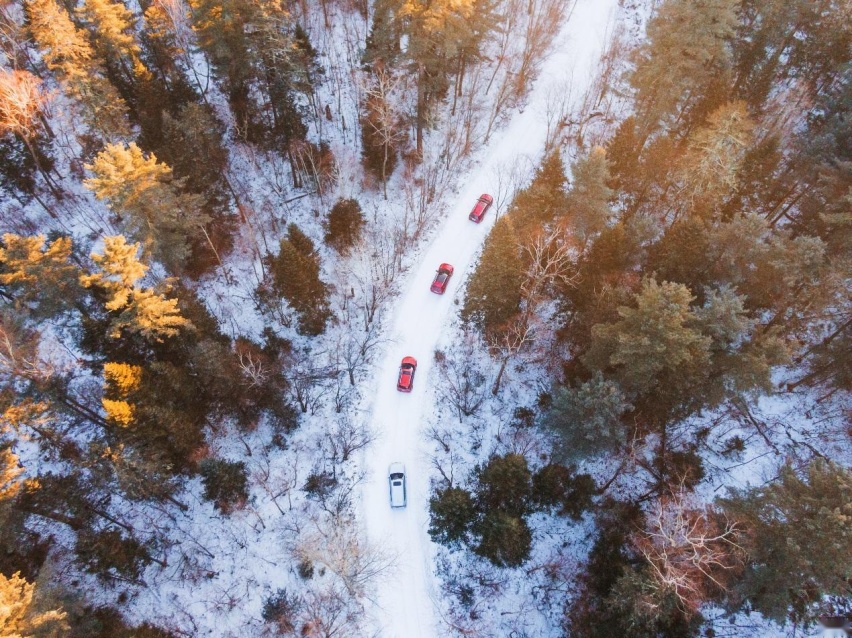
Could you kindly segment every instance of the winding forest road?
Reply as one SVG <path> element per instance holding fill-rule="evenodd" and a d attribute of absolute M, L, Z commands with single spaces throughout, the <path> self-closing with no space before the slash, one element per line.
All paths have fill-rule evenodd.
<path fill-rule="evenodd" d="M 427 533 L 430 465 L 429 446 L 423 434 L 423 420 L 432 408 L 423 389 L 428 381 L 437 342 L 451 312 L 458 308 L 452 303 L 496 217 L 493 207 L 479 226 L 466 218 L 479 194 L 494 190 L 494 168 L 522 154 L 538 159 L 544 146 L 546 131 L 544 108 L 548 89 L 570 78 L 573 95 L 580 99 L 594 73 L 617 0 L 579 0 L 557 39 L 562 44 L 546 61 L 523 112 L 515 115 L 506 127 L 493 136 L 482 162 L 463 181 L 459 196 L 418 264 L 408 275 L 404 293 L 399 298 L 388 322 L 390 344 L 378 368 L 378 378 L 372 410 L 372 426 L 379 436 L 365 454 L 366 479 L 362 494 L 362 517 L 371 541 L 396 557 L 394 569 L 380 578 L 372 612 L 379 638 L 432 638 L 445 633 L 438 619 L 438 584 L 434 572 L 434 548 Z M 401 462 L 406 466 L 408 506 L 403 509 L 390 509 L 387 470 L 391 462 Z M 400 359 L 409 354 L 419 360 L 413 392 L 406 394 L 395 390 Z M 444 296 L 432 294 L 429 287 L 439 263 L 451 263 L 456 269 Z"/>

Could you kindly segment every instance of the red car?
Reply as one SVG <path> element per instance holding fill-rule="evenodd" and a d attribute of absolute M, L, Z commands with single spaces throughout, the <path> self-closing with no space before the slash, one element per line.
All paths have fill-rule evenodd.
<path fill-rule="evenodd" d="M 430 288 L 431 292 L 438 294 L 443 294 L 454 271 L 453 266 L 449 264 L 443 263 L 439 266 Z"/>
<path fill-rule="evenodd" d="M 409 356 L 403 358 L 400 368 L 397 386 L 398 391 L 409 392 L 413 389 L 413 380 L 417 365 L 416 359 Z"/>
<path fill-rule="evenodd" d="M 481 222 L 485 214 L 493 202 L 493 197 L 487 194 L 482 194 L 477 201 L 477 202 L 473 209 L 469 215 L 469 219 L 477 223 Z"/>

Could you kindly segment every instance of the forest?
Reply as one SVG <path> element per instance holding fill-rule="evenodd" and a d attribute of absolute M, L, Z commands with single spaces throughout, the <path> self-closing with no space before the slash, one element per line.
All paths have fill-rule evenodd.
<path fill-rule="evenodd" d="M 0 0 L 0 638 L 365 637 L 661 638 L 814 636 L 827 623 L 852 619 L 852 0 Z M 404 465 L 403 507 L 388 497 L 388 467 Z M 416 358 L 407 389 L 397 380 L 401 358 Z M 490 196 L 479 221 L 467 218 L 481 193 Z M 452 265 L 442 287 L 428 289 L 439 265 Z"/>

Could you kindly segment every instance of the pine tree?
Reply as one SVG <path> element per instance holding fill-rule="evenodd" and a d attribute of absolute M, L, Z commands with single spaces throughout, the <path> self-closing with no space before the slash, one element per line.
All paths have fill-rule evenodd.
<path fill-rule="evenodd" d="M 135 20 L 132 14 L 121 1 L 101 0 L 84 0 L 78 11 L 78 16 L 91 25 L 92 35 L 100 54 L 108 61 L 117 65 L 122 70 L 127 82 L 133 82 L 135 78 L 142 80 L 150 79 L 150 74 L 140 58 L 141 50 L 134 36 Z"/>
<path fill-rule="evenodd" d="M 464 320 L 472 322 L 489 332 L 496 330 L 518 312 L 521 299 L 521 286 L 523 282 L 523 267 L 520 256 L 516 233 L 510 216 L 504 216 L 497 221 L 486 240 L 482 255 L 468 285 L 464 306 L 461 314 Z"/>
<path fill-rule="evenodd" d="M 510 453 L 503 456 L 494 456 L 483 466 L 475 469 L 477 507 L 482 511 L 500 510 L 516 517 L 522 517 L 531 511 L 531 475 L 526 458 L 522 454 Z"/>
<path fill-rule="evenodd" d="M 35 591 L 35 585 L 29 583 L 16 572 L 10 579 L 0 572 L 0 636 L 11 638 L 19 638 L 35 636 L 49 636 L 57 638 L 65 634 L 68 628 L 65 618 L 66 614 L 60 609 L 45 611 L 40 611 L 34 599 Z"/>
<path fill-rule="evenodd" d="M 738 0 L 709 0 L 705 2 L 695 2 L 691 0 L 667 0 L 659 6 L 646 28 L 647 40 L 637 51 L 635 68 L 629 80 L 636 90 L 636 108 L 642 145 L 652 131 L 658 126 L 674 126 L 681 114 L 702 97 L 704 88 L 715 80 L 719 74 L 730 67 L 731 57 L 729 42 L 734 33 L 737 22 L 736 10 L 739 4 Z"/>
<path fill-rule="evenodd" d="M 84 287 L 96 287 L 104 292 L 107 297 L 105 307 L 111 314 L 109 337 L 118 339 L 124 330 L 137 333 L 147 339 L 158 342 L 178 334 L 181 329 L 189 329 L 193 325 L 180 315 L 177 299 L 167 299 L 165 295 L 135 285 L 146 273 L 147 267 L 137 259 L 139 244 L 127 244 L 123 236 L 105 237 L 103 254 L 92 253 L 92 259 L 100 270 L 88 275 L 82 275 L 80 279 Z"/>
<path fill-rule="evenodd" d="M 799 477 L 790 465 L 784 466 L 777 480 L 765 487 L 733 491 L 732 496 L 720 501 L 729 516 L 740 523 L 744 530 L 741 542 L 749 554 L 748 570 L 740 592 L 754 609 L 780 622 L 790 618 L 795 621 L 812 622 L 819 613 L 819 603 L 826 596 L 849 597 L 852 563 L 852 471 L 836 463 L 817 458 L 810 462 L 805 477 Z"/>
<path fill-rule="evenodd" d="M 288 229 L 288 236 L 280 241 L 279 255 L 267 257 L 272 279 L 270 283 L 274 292 L 284 298 L 297 313 L 300 333 L 315 336 L 323 333 L 331 314 L 328 305 L 328 286 L 320 279 L 320 263 L 312 242 L 297 226 L 291 223 Z"/>
<path fill-rule="evenodd" d="M 565 189 L 567 184 L 564 164 L 558 149 L 546 156 L 537 170 L 530 185 L 517 194 L 510 208 L 509 212 L 519 233 L 523 235 L 531 234 L 538 230 L 542 225 L 552 221 L 558 216 L 565 214 L 567 205 L 567 201 Z"/>
<path fill-rule="evenodd" d="M 365 221 L 361 208 L 357 200 L 349 198 L 336 201 L 329 214 L 325 241 L 343 255 L 359 241 Z"/>
<path fill-rule="evenodd" d="M 54 0 L 27 0 L 26 7 L 34 40 L 41 51 L 46 64 L 66 86 L 68 93 L 80 101 L 84 107 L 85 120 L 92 129 L 99 131 L 108 139 L 126 136 L 129 132 L 126 104 L 106 78 L 102 63 L 88 42 L 83 32 L 75 26 L 66 10 Z"/>
<path fill-rule="evenodd" d="M 609 201 L 614 195 L 608 184 L 610 180 L 609 163 L 606 157 L 606 151 L 601 147 L 595 147 L 587 156 L 576 161 L 572 166 L 573 185 L 567 196 L 566 211 L 572 228 L 584 246 L 605 227 L 611 215 Z"/>
<path fill-rule="evenodd" d="M 524 518 L 514 516 L 502 510 L 494 510 L 486 513 L 482 519 L 475 524 L 475 528 L 480 538 L 479 542 L 474 551 L 478 554 L 488 559 L 495 565 L 499 567 L 517 567 L 523 564 L 529 557 L 532 545 L 532 535 L 528 525 Z"/>
<path fill-rule="evenodd" d="M 628 432 L 620 417 L 629 407 L 618 385 L 611 381 L 605 380 L 599 372 L 592 379 L 575 388 L 562 386 L 555 389 L 551 408 L 543 415 L 542 424 L 559 435 L 555 448 L 556 455 L 564 460 L 577 462 L 602 453 L 614 454 L 626 441 Z"/>
<path fill-rule="evenodd" d="M 131 239 L 142 243 L 147 252 L 174 272 L 181 272 L 188 256 L 190 238 L 202 233 L 203 228 L 210 220 L 202 209 L 201 196 L 181 192 L 183 180 L 173 180 L 171 168 L 160 162 L 151 154 L 146 157 L 134 142 L 126 146 L 121 144 L 109 144 L 87 167 L 95 176 L 84 181 L 85 186 L 94 192 L 98 199 L 107 201 L 111 210 L 118 215 Z"/>
<path fill-rule="evenodd" d="M 664 383 L 679 379 L 683 381 L 702 375 L 709 361 L 710 338 L 703 335 L 695 326 L 695 315 L 689 305 L 695 299 L 685 286 L 668 282 L 658 283 L 653 279 L 646 279 L 635 299 L 636 307 L 621 307 L 617 310 L 621 320 L 615 323 L 595 325 L 592 331 L 593 342 L 583 361 L 590 369 L 604 371 L 613 370 L 622 388 L 629 393 L 645 393 L 659 387 Z"/>
<path fill-rule="evenodd" d="M 462 488 L 454 487 L 448 487 L 444 489 L 438 489 L 430 499 L 430 517 L 429 534 L 433 542 L 451 546 L 458 543 L 466 541 L 470 529 L 477 516 L 475 503 L 470 492 Z"/>
<path fill-rule="evenodd" d="M 46 237 L 42 235 L 25 237 L 12 234 L 5 234 L 0 249 L 0 282 L 15 298 L 17 304 L 27 307 L 35 318 L 48 318 L 73 306 L 80 295 L 77 267 L 69 263 L 72 246 L 70 237 L 59 238 L 46 245 Z"/>
<path fill-rule="evenodd" d="M 130 427 L 136 420 L 136 406 L 128 401 L 132 394 L 140 387 L 142 375 L 142 367 L 123 363 L 115 363 L 109 362 L 104 365 L 104 395 L 102 402 L 108 421 L 121 427 Z"/>
<path fill-rule="evenodd" d="M 20 477 L 24 470 L 19 467 L 19 458 L 9 449 L 5 446 L 6 444 L 0 438 L 0 530 L 5 530 L 5 523 L 11 509 L 12 502 L 15 496 L 20 492 L 22 484 Z M 2 623 L 0 623 L 0 628 L 2 628 Z"/>
<path fill-rule="evenodd" d="M 711 214 L 715 212 L 719 203 L 734 193 L 739 181 L 739 174 L 747 149 L 751 146 L 753 125 L 743 102 L 734 102 L 723 105 L 711 114 L 706 125 L 696 131 L 689 139 L 687 152 L 682 159 L 675 178 L 681 183 L 676 205 L 680 210 L 686 209 L 698 214 Z"/>

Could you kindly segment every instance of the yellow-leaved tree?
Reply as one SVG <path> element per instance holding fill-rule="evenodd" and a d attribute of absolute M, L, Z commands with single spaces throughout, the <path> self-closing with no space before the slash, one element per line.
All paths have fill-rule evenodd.
<path fill-rule="evenodd" d="M 92 191 L 99 200 L 106 200 L 111 210 L 119 216 L 126 231 L 133 241 L 141 242 L 150 253 L 173 272 L 179 272 L 188 255 L 190 235 L 209 223 L 209 217 L 202 210 L 202 198 L 197 195 L 180 192 L 183 180 L 173 180 L 171 167 L 157 160 L 153 153 L 147 155 L 135 144 L 108 144 L 87 168 L 94 176 L 84 181 L 84 185 Z"/>
<path fill-rule="evenodd" d="M 92 253 L 91 257 L 99 269 L 94 273 L 81 276 L 80 281 L 84 287 L 99 287 L 108 296 L 105 308 L 113 314 L 109 332 L 110 337 L 119 338 L 125 330 L 137 333 L 147 339 L 160 342 L 165 338 L 177 335 L 180 329 L 193 327 L 191 323 L 180 315 L 177 299 L 170 299 L 153 289 L 138 286 L 137 282 L 144 276 L 149 268 L 137 258 L 139 244 L 128 244 L 122 235 L 105 237 L 103 254 Z"/>
<path fill-rule="evenodd" d="M 0 573 L 0 638 L 32 638 L 36 636 L 57 637 L 64 635 L 68 628 L 65 622 L 65 612 L 60 609 L 41 611 L 34 597 L 35 593 L 35 585 L 28 582 L 17 573 L 10 578 Z"/>
<path fill-rule="evenodd" d="M 141 383 L 142 373 L 142 367 L 124 363 L 109 362 L 104 365 L 104 385 L 105 395 L 102 401 L 108 420 L 123 427 L 128 427 L 134 422 L 136 413 L 134 404 L 128 400 L 134 391 L 138 389 Z"/>
<path fill-rule="evenodd" d="M 86 123 L 109 139 L 126 135 L 129 131 L 126 104 L 106 76 L 101 59 L 95 53 L 82 30 L 76 27 L 67 11 L 54 0 L 26 0 L 25 6 L 29 19 L 30 31 L 47 67 L 53 72 L 63 85 L 64 91 L 82 104 Z"/>

